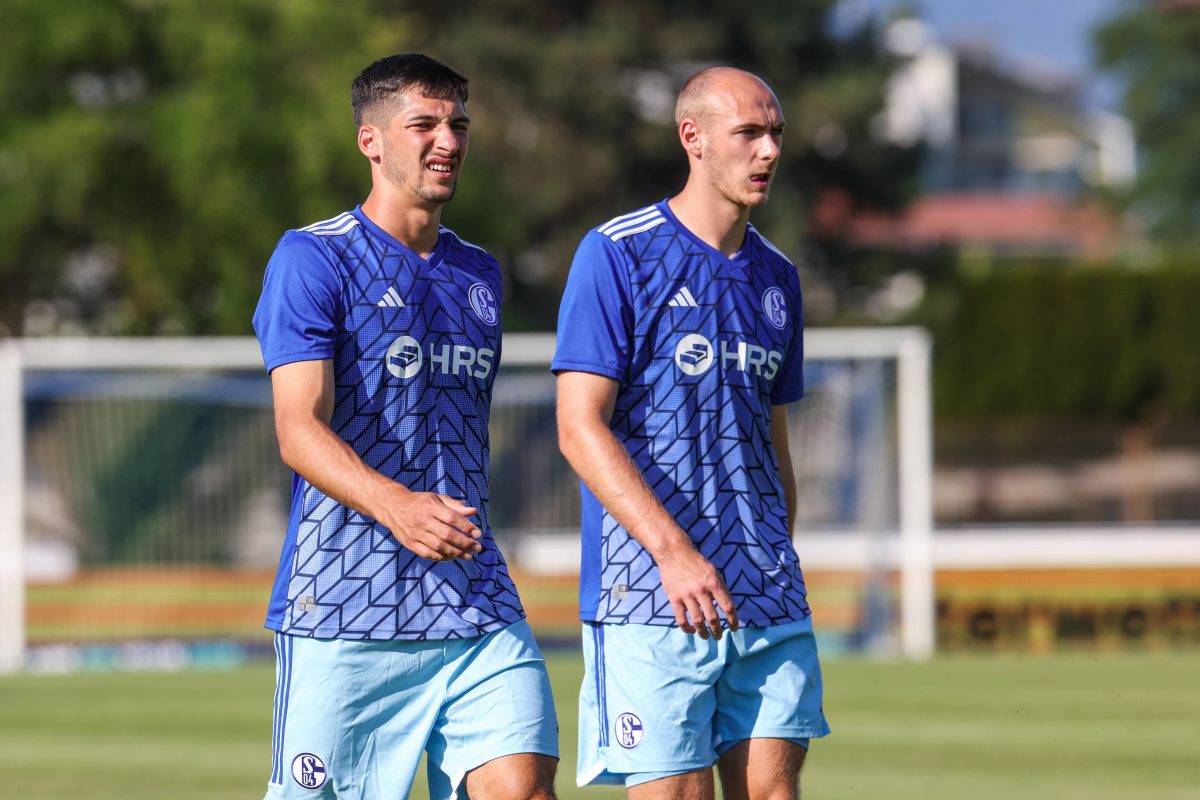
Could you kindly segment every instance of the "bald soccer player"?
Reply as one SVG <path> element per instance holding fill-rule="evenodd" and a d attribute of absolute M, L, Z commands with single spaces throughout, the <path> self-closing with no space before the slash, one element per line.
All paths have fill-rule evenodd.
<path fill-rule="evenodd" d="M 713 763 L 718 765 L 725 798 L 798 797 L 798 777 L 811 740 L 830 732 L 822 710 L 822 681 L 803 578 L 791 539 L 796 497 L 788 446 L 786 405 L 803 396 L 801 295 L 796 266 L 748 223 L 751 210 L 766 203 L 779 160 L 785 123 L 779 101 L 762 79 L 743 71 L 718 66 L 690 78 L 677 100 L 675 123 L 691 169 L 686 185 L 675 197 L 617 217 L 588 232 L 577 250 L 560 310 L 556 358 L 560 447 L 582 479 L 582 572 L 580 600 L 586 670 L 580 701 L 578 784 L 624 783 L 630 799 L 714 797 Z"/>

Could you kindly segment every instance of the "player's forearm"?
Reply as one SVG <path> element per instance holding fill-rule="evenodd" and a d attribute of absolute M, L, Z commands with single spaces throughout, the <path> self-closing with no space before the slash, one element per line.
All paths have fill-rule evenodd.
<path fill-rule="evenodd" d="M 570 464 L 605 508 L 650 554 L 660 564 L 682 548 L 694 549 L 691 540 L 666 510 L 651 489 L 621 443 L 604 422 L 598 419 L 566 419 L 559 414 L 560 448 Z"/>
<path fill-rule="evenodd" d="M 323 421 L 313 415 L 296 414 L 277 421 L 277 428 L 281 457 L 287 465 L 330 498 L 372 518 L 379 519 L 389 504 L 395 504 L 397 498 L 410 494 L 408 489 L 365 464 L 354 450 Z"/>

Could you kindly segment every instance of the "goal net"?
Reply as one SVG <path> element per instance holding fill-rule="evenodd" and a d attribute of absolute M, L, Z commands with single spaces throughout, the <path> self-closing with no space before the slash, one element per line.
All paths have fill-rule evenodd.
<path fill-rule="evenodd" d="M 62 339 L 0 344 L 0 669 L 64 670 L 157 668 L 228 663 L 271 648 L 262 622 L 289 510 L 290 472 L 278 461 L 269 388 L 253 338 L 209 339 Z M 930 579 L 921 555 L 928 547 L 928 346 L 922 333 L 907 329 L 808 332 L 807 396 L 791 410 L 791 446 L 799 491 L 797 543 L 822 635 L 831 646 L 925 654 L 932 645 L 932 599 L 919 594 Z M 492 417 L 492 519 L 496 536 L 512 564 L 538 634 L 574 638 L 579 506 L 577 480 L 557 451 L 553 377 L 547 372 L 554 341 L 550 335 L 508 335 L 495 387 Z"/>

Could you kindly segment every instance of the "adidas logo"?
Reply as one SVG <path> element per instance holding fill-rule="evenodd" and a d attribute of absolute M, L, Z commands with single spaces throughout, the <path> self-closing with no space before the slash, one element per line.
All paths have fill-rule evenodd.
<path fill-rule="evenodd" d="M 686 286 L 684 286 L 673 296 L 668 305 L 674 307 L 689 307 L 694 308 L 699 306 Z"/>
<path fill-rule="evenodd" d="M 398 293 L 393 287 L 389 287 L 382 299 L 378 301 L 377 306 L 385 307 L 404 308 L 405 304 Z"/>

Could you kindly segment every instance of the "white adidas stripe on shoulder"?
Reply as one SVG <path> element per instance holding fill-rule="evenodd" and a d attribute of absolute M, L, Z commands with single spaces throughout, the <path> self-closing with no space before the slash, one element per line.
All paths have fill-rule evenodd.
<path fill-rule="evenodd" d="M 666 218 L 659 214 L 658 216 L 640 225 L 629 228 L 624 228 L 608 236 L 614 242 L 631 235 L 643 232 L 651 229 L 666 222 Z"/>
<path fill-rule="evenodd" d="M 598 227 L 598 230 L 603 233 L 607 233 L 614 227 L 643 216 L 657 209 L 653 205 L 639 209 L 635 211 L 612 218 Z"/>
<path fill-rule="evenodd" d="M 320 236 L 333 236 L 343 234 L 359 225 L 358 219 L 352 218 L 337 228 L 319 229 L 308 231 L 315 235 Z"/>
<path fill-rule="evenodd" d="M 794 265 L 790 258 L 781 251 L 768 240 L 751 224 L 749 226 L 750 231 L 755 234 L 755 235 L 761 243 L 785 260 L 788 264 L 794 266 Z"/>
<path fill-rule="evenodd" d="M 647 206 L 636 211 L 613 218 L 597 228 L 599 232 L 605 235 L 609 235 L 621 228 L 630 225 L 639 223 L 656 215 L 662 213 L 654 206 Z"/>
<path fill-rule="evenodd" d="M 354 219 L 352 215 L 348 212 L 344 212 L 332 218 L 316 222 L 302 228 L 299 230 L 314 232 L 320 229 L 339 227 L 349 220 Z"/>
<path fill-rule="evenodd" d="M 348 212 L 344 212 L 336 217 L 301 228 L 300 231 L 311 233 L 318 236 L 331 236 L 343 234 L 359 224 L 358 220 Z"/>
<path fill-rule="evenodd" d="M 484 248 L 462 239 L 457 233 L 445 226 L 439 226 L 439 231 L 443 233 L 447 233 L 454 237 L 460 244 L 480 251 L 489 255 Z"/>

